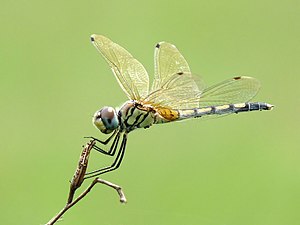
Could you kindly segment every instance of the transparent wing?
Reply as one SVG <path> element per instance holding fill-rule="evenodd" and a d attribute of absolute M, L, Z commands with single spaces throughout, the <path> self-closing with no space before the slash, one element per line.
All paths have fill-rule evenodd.
<path fill-rule="evenodd" d="M 151 90 L 150 94 L 144 99 L 154 104 L 161 105 L 166 107 L 179 109 L 184 108 L 191 108 L 199 106 L 199 97 L 200 93 L 199 89 L 199 85 L 197 85 L 195 80 L 190 71 L 189 65 L 181 54 L 175 46 L 169 43 L 165 42 L 161 42 L 156 45 L 154 56 L 155 71 L 154 75 L 154 79 Z"/>
<path fill-rule="evenodd" d="M 184 109 L 195 108 L 199 107 L 199 100 L 201 95 L 201 91 L 199 89 L 194 76 L 189 73 L 181 73 L 181 72 L 173 75 L 166 80 L 161 84 L 160 83 L 160 88 L 152 92 L 146 97 L 144 101 L 150 103 L 155 106 L 159 106 L 166 107 L 174 109 Z"/>
<path fill-rule="evenodd" d="M 91 37 L 92 42 L 97 49 L 109 64 L 119 84 L 129 99 L 138 100 L 143 97 L 147 96 L 149 91 L 149 78 L 147 72 L 141 63 L 137 60 L 128 52 L 123 48 L 109 39 L 103 36 L 94 34 Z"/>
<path fill-rule="evenodd" d="M 201 94 L 200 101 L 200 107 L 219 105 L 225 104 L 238 103 L 248 102 L 250 100 L 256 95 L 260 88 L 260 83 L 257 79 L 250 77 L 244 76 L 239 77 L 235 77 L 204 89 Z"/>
<path fill-rule="evenodd" d="M 248 102 L 250 100 L 256 95 L 260 87 L 260 82 L 255 78 L 244 76 L 233 78 L 203 89 L 203 82 L 198 80 L 192 74 L 181 74 L 173 75 L 169 80 L 164 83 L 160 89 L 151 93 L 147 96 L 146 100 L 153 103 L 165 107 L 169 107 L 173 109 L 185 109 L 219 105 L 228 104 Z M 200 84 L 202 86 L 199 90 L 199 85 L 196 84 Z"/>
<path fill-rule="evenodd" d="M 160 89 L 164 84 L 169 81 L 173 75 L 177 76 L 178 73 L 191 74 L 191 72 L 188 64 L 185 59 L 174 45 L 171 44 L 166 42 L 161 42 L 156 45 L 154 55 L 154 64 L 155 68 L 154 75 L 154 80 L 152 85 L 151 92 Z"/>

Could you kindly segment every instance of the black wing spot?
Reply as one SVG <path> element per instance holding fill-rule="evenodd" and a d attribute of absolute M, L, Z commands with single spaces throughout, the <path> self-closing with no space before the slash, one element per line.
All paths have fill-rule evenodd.
<path fill-rule="evenodd" d="M 242 78 L 241 76 L 237 76 L 239 77 L 235 77 L 232 79 L 237 80 L 238 80 Z"/>
<path fill-rule="evenodd" d="M 185 73 L 181 72 L 176 73 L 179 75 L 183 75 Z"/>
<path fill-rule="evenodd" d="M 91 41 L 94 42 L 95 41 L 94 37 L 91 37 Z"/>
<path fill-rule="evenodd" d="M 154 47 L 159 48 L 160 48 L 160 44 L 159 43 Z"/>

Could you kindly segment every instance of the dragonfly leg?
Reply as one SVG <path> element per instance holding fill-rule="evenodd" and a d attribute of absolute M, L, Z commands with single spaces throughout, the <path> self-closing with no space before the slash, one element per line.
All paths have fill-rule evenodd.
<path fill-rule="evenodd" d="M 113 142 L 112 145 L 111 145 L 109 150 L 107 151 L 104 150 L 98 146 L 94 145 L 93 148 L 95 150 L 101 153 L 106 155 L 113 156 L 115 154 L 117 146 L 118 146 L 119 141 L 120 137 L 120 133 L 117 133 L 116 137 L 115 137 Z"/>
<path fill-rule="evenodd" d="M 84 179 L 87 179 L 93 177 L 98 176 L 105 173 L 112 171 L 118 168 L 120 165 L 122 161 L 125 151 L 127 140 L 127 136 L 126 132 L 123 136 L 123 139 L 121 144 L 116 158 L 112 164 L 110 166 L 102 168 L 101 169 L 86 173 Z"/>
<path fill-rule="evenodd" d="M 90 138 L 100 143 L 105 145 L 108 144 L 113 137 L 118 131 L 116 129 L 110 137 L 109 136 L 107 140 L 103 141 L 100 140 L 96 138 L 91 136 L 85 137 L 83 138 Z"/>

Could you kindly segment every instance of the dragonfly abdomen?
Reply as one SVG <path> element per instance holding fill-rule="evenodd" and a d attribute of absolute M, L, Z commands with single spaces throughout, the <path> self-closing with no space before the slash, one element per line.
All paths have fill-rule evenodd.
<path fill-rule="evenodd" d="M 251 103 L 246 103 L 228 104 L 224 105 L 212 106 L 200 108 L 188 109 L 178 110 L 180 115 L 179 119 L 191 118 L 195 118 L 204 116 L 209 115 L 220 115 L 236 113 L 253 111 L 270 110 L 273 108 L 273 105 L 266 103 L 257 102 L 253 103 L 249 102 Z"/>

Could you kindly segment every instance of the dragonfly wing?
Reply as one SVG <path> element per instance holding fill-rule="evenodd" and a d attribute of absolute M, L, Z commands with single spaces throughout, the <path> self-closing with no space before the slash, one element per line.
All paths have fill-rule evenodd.
<path fill-rule="evenodd" d="M 154 56 L 155 71 L 154 75 L 154 79 L 151 90 L 150 94 L 144 100 L 150 102 L 155 105 L 160 105 L 165 107 L 177 109 L 195 107 L 199 106 L 199 95 L 200 93 L 199 88 L 194 78 L 191 73 L 189 66 L 185 59 L 175 46 L 169 43 L 165 42 L 161 42 L 156 45 Z"/>
<path fill-rule="evenodd" d="M 113 42 L 109 39 L 101 35 L 95 35 L 95 34 L 91 36 L 92 42 L 96 48 L 106 60 L 110 66 L 119 84 L 129 99 L 138 100 L 143 97 L 147 96 L 149 91 L 149 78 L 147 72 L 142 64 L 137 60 L 127 51 L 124 48 Z"/>
<path fill-rule="evenodd" d="M 201 95 L 200 100 L 200 107 L 219 105 L 225 104 L 240 103 L 247 102 L 253 98 L 256 95 L 260 88 L 260 82 L 256 79 L 251 77 L 243 76 L 235 77 L 204 89 Z"/>
<path fill-rule="evenodd" d="M 190 69 L 188 64 L 184 58 L 175 46 L 169 43 L 165 42 L 161 42 L 156 45 L 154 55 L 154 67 L 155 65 L 154 72 L 154 80 L 153 82 L 151 91 L 154 91 L 159 89 L 173 76 L 179 73 L 184 73 L 191 74 Z"/>
<path fill-rule="evenodd" d="M 193 75 L 189 73 L 180 73 L 175 74 L 161 84 L 160 83 L 160 88 L 152 92 L 146 97 L 145 101 L 150 103 L 155 106 L 160 106 L 169 108 L 174 109 L 184 109 L 195 108 L 199 107 L 199 100 L 201 95 L 201 91 L 200 91 Z"/>

